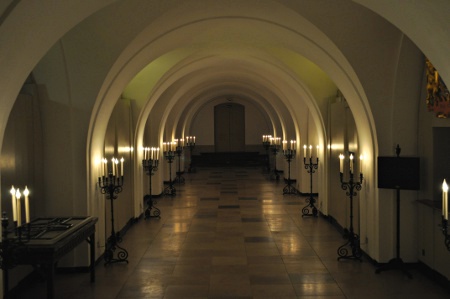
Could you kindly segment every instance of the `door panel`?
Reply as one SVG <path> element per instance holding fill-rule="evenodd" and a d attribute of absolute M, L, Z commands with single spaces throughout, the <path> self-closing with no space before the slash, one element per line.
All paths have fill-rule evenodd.
<path fill-rule="evenodd" d="M 243 105 L 227 103 L 215 106 L 214 109 L 215 152 L 241 152 L 245 151 L 245 108 Z"/>

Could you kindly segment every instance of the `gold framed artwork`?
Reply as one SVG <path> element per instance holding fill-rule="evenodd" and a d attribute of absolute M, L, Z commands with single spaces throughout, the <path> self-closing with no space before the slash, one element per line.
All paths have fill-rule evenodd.
<path fill-rule="evenodd" d="M 434 112 L 438 118 L 450 118 L 450 94 L 448 89 L 443 81 L 440 77 L 438 71 L 434 67 L 430 61 L 426 59 L 427 93 L 426 100 L 426 104 L 429 112 Z"/>

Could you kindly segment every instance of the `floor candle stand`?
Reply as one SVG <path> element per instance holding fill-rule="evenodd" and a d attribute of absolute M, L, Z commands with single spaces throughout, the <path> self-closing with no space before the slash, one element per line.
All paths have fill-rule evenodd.
<path fill-rule="evenodd" d="M 118 160 L 113 158 L 113 171 L 109 172 L 108 176 L 103 175 L 103 176 L 98 178 L 99 186 L 102 194 L 105 194 L 107 199 L 110 200 L 111 226 L 111 234 L 107 241 L 105 245 L 105 250 L 104 255 L 105 265 L 122 262 L 128 263 L 128 251 L 122 247 L 117 245 L 123 241 L 120 234 L 115 232 L 114 215 L 114 200 L 117 199 L 117 194 L 121 193 L 124 180 L 123 173 L 123 165 L 121 170 L 121 174 L 119 177 L 117 168 Z M 117 253 L 117 257 L 115 259 L 114 254 Z M 122 160 L 122 166 L 123 164 L 123 158 Z"/>
<path fill-rule="evenodd" d="M 276 161 L 277 155 L 280 149 L 281 145 L 281 138 L 277 137 L 274 137 L 270 138 L 271 142 L 270 149 L 274 157 L 274 168 L 270 175 L 270 179 L 274 179 L 278 181 L 280 177 L 279 172 L 277 169 L 276 165 Z"/>
<path fill-rule="evenodd" d="M 266 152 L 266 169 L 269 174 L 270 172 L 270 156 L 269 152 L 271 143 L 270 140 L 273 137 L 270 135 L 263 135 L 262 138 L 262 144 Z"/>
<path fill-rule="evenodd" d="M 147 205 L 146 211 L 145 209 L 144 215 L 145 219 L 152 218 L 161 218 L 160 215 L 161 214 L 160 209 L 155 206 L 156 202 L 152 197 L 152 177 L 158 169 L 159 159 L 159 148 L 151 148 L 147 154 L 144 154 L 144 158 L 142 162 L 144 170 L 149 177 L 149 194 L 144 196 L 144 200 Z M 153 214 L 152 212 L 153 209 Z"/>
<path fill-rule="evenodd" d="M 310 193 L 309 198 L 306 199 L 307 203 L 308 203 L 302 210 L 302 217 L 306 216 L 310 216 L 317 217 L 318 215 L 318 211 L 315 205 L 316 200 L 313 195 L 313 175 L 316 171 L 318 168 L 318 164 L 319 160 L 317 156 L 316 161 L 314 164 L 313 159 L 310 155 L 309 159 L 309 163 L 306 162 L 306 157 L 303 158 L 305 168 L 310 175 Z"/>
<path fill-rule="evenodd" d="M 339 256 L 338 260 L 346 259 L 350 259 L 362 261 L 361 259 L 362 255 L 362 252 L 360 248 L 360 239 L 359 235 L 354 232 L 353 223 L 353 197 L 357 195 L 356 191 L 360 191 L 362 188 L 363 175 L 360 171 L 359 181 L 355 181 L 353 168 L 354 164 L 353 157 L 355 156 L 351 152 L 349 158 L 349 179 L 346 183 L 344 180 L 343 169 L 343 164 L 344 156 L 340 155 L 341 164 L 340 177 L 341 188 L 346 191 L 346 195 L 349 197 L 350 203 L 350 224 L 348 232 L 346 234 L 348 241 L 344 244 L 338 248 L 337 252 Z M 346 248 L 350 246 L 351 252 Z"/>
<path fill-rule="evenodd" d="M 290 194 L 296 194 L 298 193 L 297 189 L 293 186 L 293 180 L 291 180 L 291 175 L 290 177 L 291 169 L 291 162 L 294 158 L 296 153 L 295 144 L 296 144 L 295 140 L 292 140 L 288 143 L 287 141 L 283 141 L 283 154 L 286 159 L 288 163 L 288 175 L 287 184 L 283 189 L 283 195 Z"/>
<path fill-rule="evenodd" d="M 189 149 L 190 153 L 190 161 L 188 169 L 188 172 L 191 173 L 195 172 L 195 167 L 194 169 L 192 161 L 193 157 L 193 151 L 195 147 L 195 136 L 189 136 L 187 137 L 186 138 L 186 145 Z"/>
<path fill-rule="evenodd" d="M 164 190 L 164 195 L 169 196 L 175 196 L 176 192 L 176 190 L 173 184 L 172 177 L 172 166 L 171 166 L 174 161 L 175 157 L 175 143 L 173 142 L 167 142 L 163 144 L 164 147 L 163 151 L 164 157 L 169 164 L 169 184 Z"/>
<path fill-rule="evenodd" d="M 180 184 L 185 183 L 185 180 L 183 176 L 184 170 L 182 173 L 181 168 L 181 158 L 183 151 L 183 139 L 178 139 L 180 140 L 176 141 L 178 143 L 175 150 L 176 154 L 178 157 L 178 170 L 176 173 L 176 175 L 175 182 Z"/>

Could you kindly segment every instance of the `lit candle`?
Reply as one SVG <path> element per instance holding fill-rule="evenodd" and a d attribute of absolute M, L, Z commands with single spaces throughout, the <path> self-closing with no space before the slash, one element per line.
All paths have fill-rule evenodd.
<path fill-rule="evenodd" d="M 118 162 L 119 162 L 117 158 L 114 158 L 115 170 L 115 175 L 119 176 Z"/>
<path fill-rule="evenodd" d="M 16 189 L 17 208 L 17 226 L 21 226 L 21 204 L 20 200 L 21 194 L 19 189 Z"/>
<path fill-rule="evenodd" d="M 16 207 L 17 209 L 17 204 L 15 194 L 16 192 L 13 185 L 10 191 L 10 192 L 12 196 L 12 206 L 13 220 L 14 222 L 17 221 L 17 212 Z"/>
<path fill-rule="evenodd" d="M 123 178 L 124 174 L 124 164 L 123 166 L 124 162 L 124 158 L 122 157 L 120 161 L 121 163 L 121 175 Z"/>
<path fill-rule="evenodd" d="M 442 196 L 442 215 L 446 221 L 447 219 L 448 221 L 448 186 L 445 179 L 444 179 L 442 187 L 443 191 Z"/>
<path fill-rule="evenodd" d="M 113 176 L 116 175 L 115 169 L 113 168 L 115 168 L 114 165 L 114 158 L 112 158 L 111 161 L 112 170 Z"/>
<path fill-rule="evenodd" d="M 344 155 L 342 154 L 339 155 L 340 163 L 340 173 L 343 173 L 344 159 Z"/>
<path fill-rule="evenodd" d="M 25 211 L 26 223 L 30 223 L 30 214 L 29 205 L 29 201 L 28 194 L 29 196 L 29 191 L 26 186 L 24 191 L 23 193 L 25 197 Z"/>
<path fill-rule="evenodd" d="M 363 166 L 362 168 L 363 162 L 364 157 L 361 153 L 360 158 L 360 165 L 359 170 L 361 175 L 363 172 Z"/>
<path fill-rule="evenodd" d="M 306 158 L 306 156 L 307 146 L 305 145 L 303 146 L 304 150 L 304 158 Z"/>
<path fill-rule="evenodd" d="M 354 157 L 353 154 L 350 154 L 350 172 L 352 175 L 353 171 L 353 161 Z"/>
<path fill-rule="evenodd" d="M 283 151 L 286 151 L 287 149 L 287 141 L 285 140 L 284 139 L 282 143 L 283 145 Z"/>
<path fill-rule="evenodd" d="M 103 158 L 103 176 L 106 176 L 108 174 L 107 171 L 107 159 L 105 158 Z"/>
<path fill-rule="evenodd" d="M 310 158 L 312 158 L 312 145 L 310 145 L 309 148 L 310 154 Z"/>

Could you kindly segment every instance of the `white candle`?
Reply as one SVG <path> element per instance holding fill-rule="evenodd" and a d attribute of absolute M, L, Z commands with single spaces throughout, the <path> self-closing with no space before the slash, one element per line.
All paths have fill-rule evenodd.
<path fill-rule="evenodd" d="M 29 201 L 28 194 L 29 196 L 29 191 L 26 186 L 24 191 L 23 193 L 25 197 L 25 213 L 26 223 L 30 223 L 30 216 Z"/>
<path fill-rule="evenodd" d="M 363 172 L 363 166 L 362 168 L 363 162 L 364 157 L 361 153 L 360 158 L 360 165 L 359 170 L 361 175 Z"/>
<path fill-rule="evenodd" d="M 12 206 L 13 220 L 14 222 L 17 221 L 17 203 L 15 195 L 16 192 L 13 185 L 10 191 L 10 192 L 12 196 Z"/>
<path fill-rule="evenodd" d="M 312 145 L 310 145 L 309 148 L 310 154 L 310 158 L 312 158 Z"/>
<path fill-rule="evenodd" d="M 340 173 L 343 173 L 344 157 L 344 155 L 342 154 L 339 155 L 340 163 Z"/>
<path fill-rule="evenodd" d="M 444 179 L 442 187 L 443 191 L 442 196 L 442 215 L 444 218 L 444 219 L 448 220 L 448 186 L 445 179 Z"/>
<path fill-rule="evenodd" d="M 353 171 L 353 161 L 354 157 L 353 154 L 350 154 L 350 172 L 352 175 Z"/>
<path fill-rule="evenodd" d="M 124 158 L 122 157 L 120 161 L 121 163 L 121 175 L 123 178 L 124 172 Z"/>
<path fill-rule="evenodd" d="M 107 174 L 107 159 L 105 158 L 103 158 L 103 176 L 106 176 Z"/>
<path fill-rule="evenodd" d="M 16 190 L 17 207 L 17 226 L 21 226 L 21 204 L 20 200 L 21 194 L 19 189 Z"/>
<path fill-rule="evenodd" d="M 306 158 L 306 156 L 307 146 L 305 145 L 303 146 L 304 150 L 304 158 Z"/>
<path fill-rule="evenodd" d="M 114 164 L 115 160 L 113 157 L 111 160 L 112 169 L 112 173 L 114 177 L 115 175 L 115 165 Z"/>
<path fill-rule="evenodd" d="M 114 159 L 115 169 L 115 175 L 119 176 L 119 172 L 118 165 L 119 160 L 116 158 Z"/>

